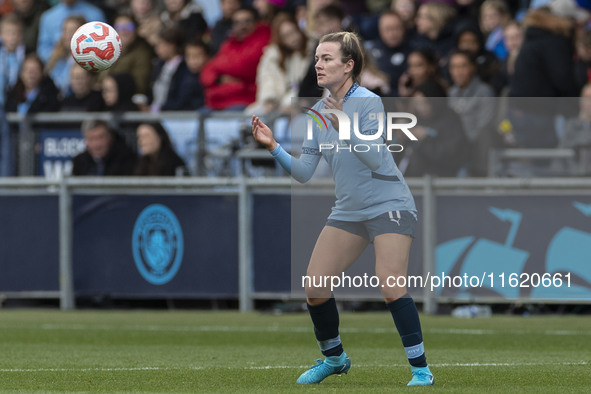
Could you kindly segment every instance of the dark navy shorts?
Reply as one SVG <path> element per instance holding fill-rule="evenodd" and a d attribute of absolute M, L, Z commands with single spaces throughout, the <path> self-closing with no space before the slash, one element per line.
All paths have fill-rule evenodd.
<path fill-rule="evenodd" d="M 383 234 L 390 233 L 409 235 L 414 239 L 417 223 L 417 219 L 414 214 L 408 211 L 390 211 L 371 219 L 358 222 L 352 222 L 330 219 L 327 220 L 326 225 L 344 230 L 350 233 L 360 236 L 372 243 L 376 236 Z"/>

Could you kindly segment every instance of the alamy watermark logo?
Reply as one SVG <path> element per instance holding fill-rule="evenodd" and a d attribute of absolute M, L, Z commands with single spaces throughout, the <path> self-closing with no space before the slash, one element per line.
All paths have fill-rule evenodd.
<path fill-rule="evenodd" d="M 398 144 L 389 144 L 382 142 L 385 128 L 386 141 L 392 141 L 394 138 L 394 131 L 400 131 L 412 141 L 418 141 L 418 138 L 409 130 L 417 125 L 417 119 L 415 115 L 407 112 L 385 112 L 369 113 L 367 120 L 372 122 L 377 121 L 377 127 L 371 130 L 360 130 L 360 117 L 358 112 L 354 112 L 352 121 L 347 113 L 336 109 L 322 109 L 319 111 L 309 108 L 304 107 L 306 113 L 310 118 L 307 123 L 307 139 L 312 141 L 313 137 L 314 125 L 313 120 L 316 121 L 320 131 L 329 131 L 329 123 L 323 115 L 329 114 L 336 116 L 338 123 L 338 139 L 341 141 L 351 141 L 352 131 L 358 140 L 365 141 L 362 143 L 351 143 L 341 144 L 334 141 L 329 143 L 325 142 L 319 143 L 319 148 L 320 152 L 335 149 L 337 152 L 341 150 L 360 152 L 366 152 L 376 147 L 378 151 L 385 149 L 393 153 L 400 152 L 404 149 L 402 145 Z M 400 122 L 406 120 L 405 124 Z"/>

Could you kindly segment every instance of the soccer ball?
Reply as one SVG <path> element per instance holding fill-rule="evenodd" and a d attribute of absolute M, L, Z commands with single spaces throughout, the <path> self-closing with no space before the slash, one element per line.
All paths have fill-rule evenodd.
<path fill-rule="evenodd" d="M 121 40 L 115 29 L 109 25 L 101 22 L 88 22 L 77 29 L 71 39 L 71 53 L 76 62 L 83 68 L 89 71 L 96 72 L 104 71 L 113 65 L 118 59 L 122 50 Z"/>

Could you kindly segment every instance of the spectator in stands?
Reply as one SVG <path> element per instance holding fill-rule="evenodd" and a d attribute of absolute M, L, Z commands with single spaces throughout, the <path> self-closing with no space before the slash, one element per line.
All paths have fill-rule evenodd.
<path fill-rule="evenodd" d="M 186 45 L 184 50 L 185 56 L 185 61 L 190 74 L 187 83 L 188 86 L 192 86 L 188 90 L 189 94 L 186 99 L 186 103 L 183 103 L 183 107 L 185 107 L 189 110 L 194 110 L 202 108 L 205 103 L 204 91 L 200 81 L 200 75 L 204 66 L 210 57 L 210 50 L 207 44 L 200 40 L 194 40 Z"/>
<path fill-rule="evenodd" d="M 191 73 L 188 69 L 182 54 L 184 42 L 184 36 L 181 30 L 177 28 L 165 28 L 159 35 L 159 40 L 156 48 L 156 52 L 158 59 L 155 65 L 153 78 L 151 111 L 154 112 L 174 110 L 191 110 L 191 100 L 194 94 L 193 89 L 197 88 L 193 83 L 194 79 Z"/>
<path fill-rule="evenodd" d="M 405 36 L 408 41 L 412 40 L 412 39 L 416 33 L 416 26 L 415 22 L 416 18 L 417 5 L 414 0 L 392 0 L 390 7 L 390 9 L 394 11 L 399 15 L 403 22 L 406 32 Z"/>
<path fill-rule="evenodd" d="M 318 38 L 322 36 L 333 32 L 337 32 L 343 30 L 343 23 L 345 19 L 345 16 L 344 12 L 340 6 L 336 4 L 331 4 L 327 6 L 319 9 L 316 13 L 314 17 L 316 31 Z"/>
<path fill-rule="evenodd" d="M 113 112 L 119 112 L 138 111 L 139 109 L 132 99 L 136 91 L 134 78 L 129 74 L 123 73 L 121 74 L 112 74 L 103 79 L 102 84 L 102 95 L 105 105 L 105 110 Z"/>
<path fill-rule="evenodd" d="M 192 0 L 164 0 L 165 8 L 160 17 L 164 28 L 180 28 L 184 35 L 185 42 L 195 39 L 201 38 L 206 31 L 208 27 L 203 15 L 201 6 Z"/>
<path fill-rule="evenodd" d="M 18 77 L 25 55 L 25 46 L 23 42 L 23 24 L 15 15 L 5 15 L 0 22 L 0 70 L 2 70 L 0 77 L 0 107 L 4 108 L 5 100 L 7 92 L 16 84 Z"/>
<path fill-rule="evenodd" d="M 585 164 L 584 175 L 591 175 L 591 87 L 591 83 L 587 83 L 583 88 L 581 92 L 581 97 L 579 101 L 579 113 L 578 117 L 568 119 L 565 125 L 564 134 L 559 143 L 559 148 L 566 148 L 575 149 L 580 156 L 582 150 L 587 150 L 587 160 Z M 576 169 L 576 164 L 574 160 L 569 160 L 565 163 L 558 163 L 562 169 L 572 174 L 577 174 Z"/>
<path fill-rule="evenodd" d="M 338 0 L 307 0 L 306 5 L 307 15 L 306 28 L 306 32 L 309 37 L 317 40 L 323 35 L 319 29 L 327 30 L 327 27 L 323 27 L 321 17 L 319 20 L 318 15 L 319 11 L 330 6 L 334 6 L 339 8 L 344 15 L 342 9 Z M 340 31 L 340 26 L 339 29 L 334 31 Z M 344 19 L 344 17 L 340 19 Z"/>
<path fill-rule="evenodd" d="M 25 58 L 17 81 L 15 85 L 8 93 L 5 105 L 6 112 L 17 112 L 24 115 L 25 114 L 41 112 L 52 112 L 59 111 L 58 90 L 50 77 L 44 75 L 43 71 L 44 67 L 43 63 L 36 54 L 30 54 Z"/>
<path fill-rule="evenodd" d="M 392 95 L 391 88 L 391 81 L 389 75 L 378 68 L 374 58 L 363 48 L 363 55 L 365 60 L 364 67 L 359 77 L 360 84 L 379 96 L 383 96 L 388 97 Z"/>
<path fill-rule="evenodd" d="M 342 24 L 345 17 L 343 11 L 339 6 L 333 5 L 329 5 L 323 8 L 322 8 L 317 11 L 314 19 L 317 30 L 317 34 L 320 36 L 331 33 L 337 32 L 342 30 Z M 321 97 L 325 89 L 320 88 L 317 83 L 317 77 L 315 67 L 314 52 L 310 57 L 310 63 L 307 71 L 301 82 L 298 97 Z M 317 40 L 316 45 L 312 45 L 312 49 L 317 47 Z"/>
<path fill-rule="evenodd" d="M 159 13 L 154 0 L 130 0 L 130 7 L 133 15 L 138 24 L 137 27 L 137 35 L 144 39 L 153 47 L 156 45 L 159 31 L 161 30 L 162 24 Z"/>
<path fill-rule="evenodd" d="M 94 89 L 96 82 L 96 74 L 86 70 L 76 65 L 70 69 L 69 93 L 61 103 L 61 111 L 90 112 L 102 111 L 105 106 L 101 93 Z"/>
<path fill-rule="evenodd" d="M 495 94 L 494 90 L 488 85 L 480 80 L 477 74 L 477 63 L 473 53 L 465 51 L 456 51 L 451 54 L 449 60 L 449 70 L 453 84 L 449 90 L 449 106 L 458 113 L 461 119 L 467 138 L 470 143 L 470 153 L 468 169 L 471 176 L 487 176 L 488 150 L 498 142 L 494 139 L 499 135 L 493 129 L 493 124 L 496 111 L 495 101 L 491 99 Z"/>
<path fill-rule="evenodd" d="M 478 21 L 480 13 L 480 6 L 484 0 L 455 0 L 455 7 L 457 11 L 458 16 L 461 20 L 470 21 Z"/>
<path fill-rule="evenodd" d="M 406 176 L 422 176 L 428 174 L 446 177 L 455 177 L 465 164 L 468 150 L 468 145 L 461 121 L 458 115 L 447 106 L 445 90 L 435 80 L 429 79 L 414 90 L 412 103 L 413 113 L 417 116 L 419 126 L 413 127 L 412 133 L 418 138 L 418 142 L 411 142 L 405 149 L 405 155 L 400 166 Z"/>
<path fill-rule="evenodd" d="M 510 19 L 510 15 L 508 7 L 504 0 L 485 0 L 480 8 L 481 13 L 480 18 L 481 30 L 487 37 L 485 47 L 488 50 L 492 52 L 501 60 L 505 60 L 508 54 L 507 50 L 504 44 L 503 35 L 504 26 Z"/>
<path fill-rule="evenodd" d="M 134 175 L 145 176 L 166 176 L 185 175 L 187 171 L 185 163 L 178 155 L 175 151 L 167 132 L 160 123 L 141 123 L 137 129 L 137 143 L 140 156 L 134 171 Z"/>
<path fill-rule="evenodd" d="M 37 52 L 41 60 L 45 62 L 49 60 L 52 51 L 55 45 L 60 39 L 62 33 L 60 28 L 64 21 L 68 16 L 77 15 L 81 15 L 88 21 L 99 21 L 106 22 L 103 11 L 84 0 L 61 0 L 61 2 L 43 13 L 40 22 L 37 48 Z"/>
<path fill-rule="evenodd" d="M 427 48 L 423 48 L 412 51 L 407 59 L 408 65 L 407 70 L 400 78 L 398 82 L 398 94 L 402 97 L 410 97 L 418 86 L 429 80 L 433 80 L 441 86 L 444 91 L 447 89 L 445 82 L 439 77 L 438 60 L 433 51 Z"/>
<path fill-rule="evenodd" d="M 377 67 L 388 75 L 390 79 L 390 96 L 398 96 L 398 81 L 407 68 L 407 58 L 411 51 L 410 47 L 405 40 L 405 31 L 404 22 L 398 13 L 391 10 L 386 10 L 381 15 L 378 23 L 379 35 L 379 39 L 372 41 L 368 41 L 365 46 L 369 53 L 375 60 Z"/>
<path fill-rule="evenodd" d="M 477 25 L 467 22 L 458 28 L 456 35 L 456 46 L 457 50 L 469 52 L 475 59 L 477 66 L 477 73 L 480 80 L 492 86 L 498 94 L 503 88 L 503 82 L 500 78 L 501 67 L 501 63 L 495 55 L 484 47 L 484 37 Z"/>
<path fill-rule="evenodd" d="M 136 161 L 136 155 L 133 151 L 125 142 L 121 135 L 117 132 L 111 129 L 105 121 L 96 119 L 84 120 L 81 127 L 86 145 L 86 150 L 74 157 L 72 174 L 76 176 L 119 176 L 132 175 Z"/>
<path fill-rule="evenodd" d="M 106 16 L 107 21 L 112 24 L 117 15 L 122 13 L 131 14 L 130 0 L 86 0 L 92 2 L 102 9 Z"/>
<path fill-rule="evenodd" d="M 283 11 L 287 0 L 253 0 L 252 4 L 258 13 L 261 21 L 271 26 L 273 20 L 279 13 Z"/>
<path fill-rule="evenodd" d="M 576 43 L 576 49 L 577 57 L 574 70 L 576 83 L 577 87 L 581 88 L 591 81 L 591 30 L 587 30 L 578 39 Z"/>
<path fill-rule="evenodd" d="M 13 6 L 10 0 L 0 0 L 0 17 L 11 13 L 13 12 Z"/>
<path fill-rule="evenodd" d="M 570 20 L 552 14 L 548 9 L 535 9 L 529 11 L 524 20 L 525 36 L 523 44 L 515 63 L 515 71 L 511 82 L 509 96 L 514 97 L 574 97 L 578 95 L 573 73 L 573 62 L 574 48 L 572 34 L 573 26 Z M 510 106 L 510 118 L 517 143 L 520 147 L 543 148 L 556 147 L 557 139 L 554 128 L 554 117 L 559 103 L 555 100 L 514 100 Z"/>
<path fill-rule="evenodd" d="M 120 35 L 123 51 L 117 62 L 111 67 L 100 74 L 101 78 L 111 74 L 120 73 L 127 73 L 133 76 L 136 86 L 137 93 L 147 95 L 150 90 L 150 84 L 152 76 L 152 67 L 154 55 L 154 51 L 147 41 L 137 34 L 137 23 L 131 14 L 120 14 L 115 18 L 114 27 Z"/>
<path fill-rule="evenodd" d="M 381 12 L 388 6 L 389 0 L 367 0 L 365 1 L 341 1 L 339 2 L 347 16 L 346 23 L 347 30 L 356 32 L 366 40 L 374 40 L 379 37 L 378 24 L 378 20 Z"/>
<path fill-rule="evenodd" d="M 306 4 L 306 0 L 289 0 L 288 5 L 290 12 L 294 17 L 297 22 L 299 27 L 302 31 L 307 32 L 306 28 L 306 24 L 308 13 Z"/>
<path fill-rule="evenodd" d="M 29 53 L 36 52 L 41 15 L 49 8 L 47 1 L 43 0 L 12 0 L 14 8 L 14 15 L 18 17 L 22 22 L 24 27 L 24 36 L 25 50 L 27 54 Z"/>
<path fill-rule="evenodd" d="M 453 47 L 453 31 L 451 22 L 455 15 L 455 11 L 451 6 L 441 3 L 424 3 L 418 8 L 416 20 L 417 34 L 410 43 L 413 48 L 430 48 L 440 60 L 444 61 L 447 55 Z"/>
<path fill-rule="evenodd" d="M 518 21 L 511 21 L 505 26 L 504 33 L 504 42 L 508 52 L 508 56 L 502 63 L 499 77 L 499 81 L 495 83 L 495 86 L 503 86 L 503 90 L 508 90 L 515 70 L 515 62 L 517 58 L 523 42 L 523 31 Z"/>
<path fill-rule="evenodd" d="M 280 14 L 273 20 L 271 44 L 264 49 L 263 55 L 258 65 L 256 81 L 256 102 L 246 108 L 246 113 L 264 114 L 278 111 L 286 113 L 290 111 L 292 97 L 297 97 L 300 83 L 308 67 L 310 58 L 306 50 L 307 46 L 307 39 L 304 32 L 300 30 L 294 18 L 286 14 Z"/>
<path fill-rule="evenodd" d="M 228 39 L 232 31 L 232 14 L 242 6 L 242 0 L 221 0 L 222 18 L 218 20 L 212 29 L 211 34 L 210 43 L 211 53 L 215 55 L 224 41 Z"/>
<path fill-rule="evenodd" d="M 243 7 L 235 12 L 232 17 L 233 27 L 233 35 L 222 46 L 216 55 L 204 67 L 201 74 L 201 81 L 205 89 L 206 106 L 216 110 L 232 108 L 237 109 L 243 109 L 256 100 L 256 70 L 264 48 L 270 42 L 270 30 L 268 26 L 257 22 L 256 11 L 251 8 Z"/>
<path fill-rule="evenodd" d="M 61 97 L 65 97 L 68 92 L 70 71 L 75 62 L 71 54 L 71 49 L 70 42 L 73 35 L 79 27 L 86 23 L 84 17 L 77 15 L 66 17 L 62 26 L 62 34 L 59 41 L 57 42 L 45 67 L 45 73 L 50 76 L 60 91 Z"/>

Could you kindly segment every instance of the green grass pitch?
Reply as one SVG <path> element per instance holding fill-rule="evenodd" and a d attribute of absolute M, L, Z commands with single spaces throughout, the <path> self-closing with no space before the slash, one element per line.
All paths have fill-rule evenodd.
<path fill-rule="evenodd" d="M 589 392 L 591 385 L 591 317 L 495 317 L 469 320 L 446 317 L 422 316 L 427 356 L 437 383 L 432 387 L 406 388 L 410 373 L 401 344 L 388 313 L 343 313 L 341 317 L 341 338 L 353 364 L 348 375 L 328 377 L 321 385 L 301 386 L 294 384 L 297 378 L 319 355 L 308 316 L 302 313 L 277 316 L 259 313 L 176 311 L 85 311 L 67 312 L 40 310 L 0 310 L 0 392 L 170 392 L 177 393 L 216 392 L 289 393 L 322 392 L 527 392 L 544 393 Z"/>

